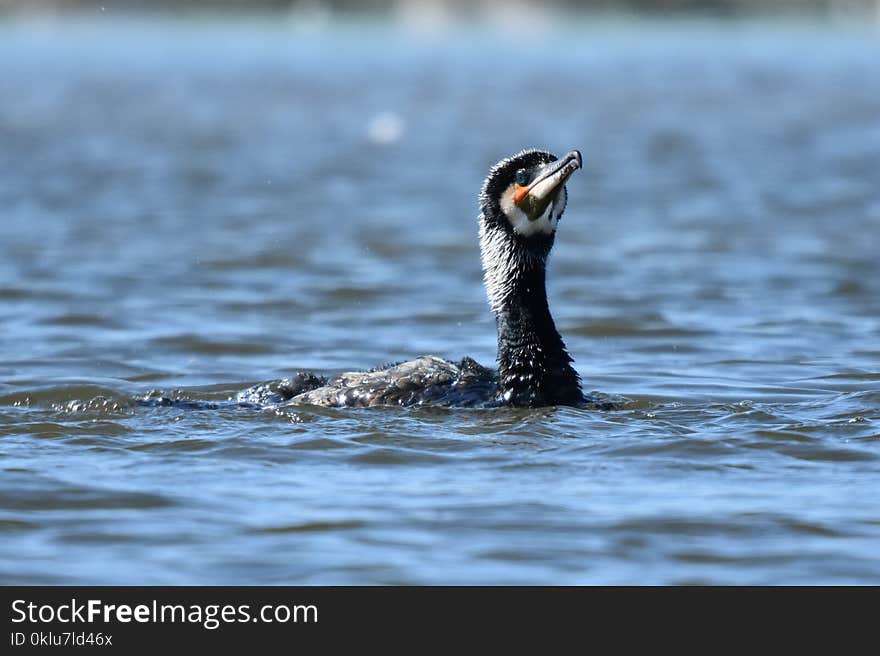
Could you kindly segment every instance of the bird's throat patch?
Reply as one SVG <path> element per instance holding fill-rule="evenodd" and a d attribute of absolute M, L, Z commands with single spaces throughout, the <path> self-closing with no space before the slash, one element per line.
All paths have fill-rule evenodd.
<path fill-rule="evenodd" d="M 552 234 L 556 228 L 557 218 L 554 214 L 553 203 L 556 198 L 556 194 L 551 194 L 543 199 L 537 200 L 527 195 L 522 198 L 520 203 L 516 201 L 518 190 L 524 188 L 514 183 L 501 195 L 500 204 L 502 210 L 514 231 L 518 234 L 524 236 L 529 236 L 540 233 Z"/>

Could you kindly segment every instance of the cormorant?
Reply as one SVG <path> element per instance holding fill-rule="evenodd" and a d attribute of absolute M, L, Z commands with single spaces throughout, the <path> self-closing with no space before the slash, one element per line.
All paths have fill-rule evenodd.
<path fill-rule="evenodd" d="M 331 380 L 309 374 L 299 374 L 270 395 L 285 405 L 304 404 L 339 407 L 361 407 L 382 405 L 501 406 L 536 407 L 554 405 L 583 405 L 587 402 L 580 388 L 580 380 L 548 308 L 545 284 L 546 262 L 554 242 L 556 230 L 567 203 L 566 181 L 583 164 L 580 152 L 575 150 L 560 158 L 543 150 L 525 150 L 492 166 L 480 192 L 479 238 L 485 285 L 490 306 L 496 318 L 498 343 L 497 372 L 466 358 L 456 364 L 432 355 L 366 372 L 344 373 Z M 265 387 L 244 392 L 239 398 L 268 395 L 269 390 Z"/>

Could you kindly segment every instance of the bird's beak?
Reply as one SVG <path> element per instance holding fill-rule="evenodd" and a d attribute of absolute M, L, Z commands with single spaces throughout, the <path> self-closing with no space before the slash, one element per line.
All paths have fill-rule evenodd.
<path fill-rule="evenodd" d="M 517 186 L 515 190 L 514 201 L 517 205 L 541 206 L 541 211 L 536 216 L 540 216 L 547 205 L 552 200 L 574 171 L 582 167 L 582 157 L 580 151 L 574 150 L 561 158 L 544 166 L 543 168 L 529 185 L 525 187 Z"/>

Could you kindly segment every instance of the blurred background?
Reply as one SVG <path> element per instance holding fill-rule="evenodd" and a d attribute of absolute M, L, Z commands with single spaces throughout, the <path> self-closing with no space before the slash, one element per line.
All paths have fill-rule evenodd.
<path fill-rule="evenodd" d="M 865 18 L 876 18 L 877 0 L 549 0 L 545 2 L 530 0 L 238 0 L 115 0 L 111 2 L 96 0 L 0 0 L 0 5 L 15 9 L 57 10 L 98 8 L 131 9 L 157 8 L 163 10 L 221 10 L 246 11 L 256 9 L 323 12 L 335 14 L 362 14 L 429 22 L 445 19 L 480 16 L 507 20 L 502 16 L 513 9 L 527 9 L 532 12 L 563 15 L 584 11 L 606 11 L 632 13 L 707 12 L 728 16 L 757 13 Z"/>
<path fill-rule="evenodd" d="M 462 22 L 481 22 L 496 26 L 524 24 L 537 20 L 558 23 L 568 21 L 574 16 L 638 16 L 656 18 L 695 16 L 734 19 L 759 16 L 834 23 L 855 22 L 877 25 L 880 21 L 880 5 L 877 0 L 550 0 L 543 2 L 530 0 L 183 0 L 0 0 L 0 11 L 10 14 L 42 14 L 106 12 L 145 12 L 183 15 L 204 14 L 237 14 L 272 13 L 276 19 L 319 24 L 341 19 L 365 19 L 389 22 L 412 29 L 453 29 Z"/>
<path fill-rule="evenodd" d="M 880 583 L 877 475 L 880 469 L 880 4 L 875 0 L 551 2 L 258 1 L 160 2 L 0 0 L 0 582 L 16 583 Z M 476 224 L 478 190 L 491 164 L 525 147 L 583 151 L 585 168 L 573 177 L 549 272 L 550 305 L 587 388 L 621 397 L 620 410 L 600 413 L 571 408 L 519 411 L 244 409 L 222 404 L 253 383 L 274 382 L 303 368 L 329 374 L 427 354 L 495 362 L 495 327 L 482 291 Z M 160 396 L 218 402 L 214 409 L 142 408 L 135 400 Z"/>

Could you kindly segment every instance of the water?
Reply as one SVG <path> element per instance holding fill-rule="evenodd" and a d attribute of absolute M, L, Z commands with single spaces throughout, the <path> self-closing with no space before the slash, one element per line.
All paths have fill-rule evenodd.
<path fill-rule="evenodd" d="M 880 194 L 880 40 L 865 31 L 830 32 L 804 25 L 577 25 L 530 40 L 515 32 L 414 36 L 351 25 L 304 33 L 282 23 L 107 21 L 61 23 L 9 21 L 0 25 L 0 576 L 3 583 L 299 584 L 386 583 L 880 583 Z M 192 410 L 131 404 L 150 393 L 213 401 L 305 369 L 327 374 L 430 353 L 493 363 L 496 337 L 481 285 L 476 238 L 476 193 L 490 163 L 525 146 L 583 150 L 586 167 L 574 177 L 549 276 L 551 306 L 588 389 L 626 398 L 621 410 L 257 409 Z"/>

